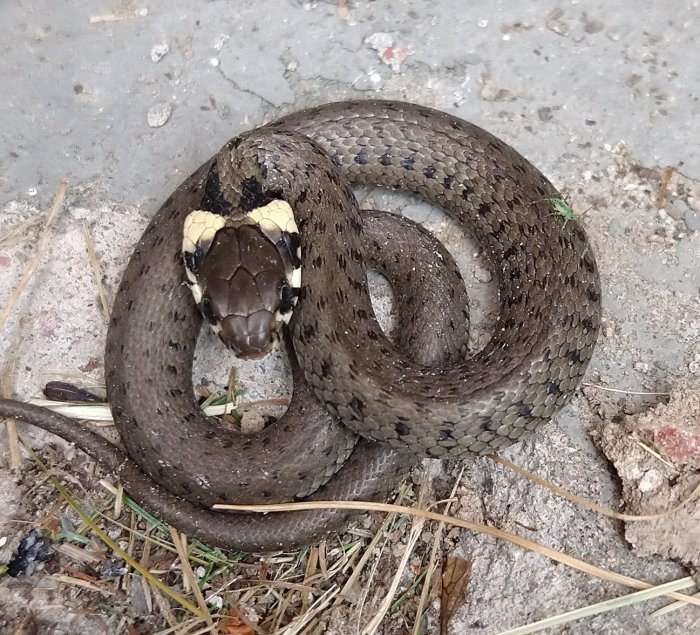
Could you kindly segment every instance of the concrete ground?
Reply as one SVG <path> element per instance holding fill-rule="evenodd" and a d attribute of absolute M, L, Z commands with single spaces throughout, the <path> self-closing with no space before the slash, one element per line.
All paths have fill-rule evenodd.
<path fill-rule="evenodd" d="M 14 359 L 14 394 L 21 399 L 37 396 L 46 380 L 80 372 L 100 381 L 105 328 L 85 250 L 83 220 L 93 237 L 108 296 L 112 298 L 131 248 L 151 215 L 176 185 L 234 134 L 301 107 L 348 98 L 396 98 L 436 107 L 477 123 L 512 144 L 550 177 L 579 213 L 595 247 L 604 289 L 604 327 L 586 381 L 618 390 L 665 392 L 682 380 L 700 384 L 700 150 L 699 3 L 642 0 L 461 3 L 455 0 L 210 2 L 179 0 L 167 3 L 95 0 L 79 3 L 3 2 L 0 30 L 0 135 L 0 234 L 46 211 L 63 176 L 69 185 L 65 209 L 52 230 L 37 274 L 0 333 L 0 360 Z M 483 459 L 469 464 L 460 496 L 475 501 L 482 515 L 540 542 L 619 572 L 657 583 L 688 575 L 678 564 L 655 557 L 637 558 L 623 538 L 620 523 L 577 508 Z M 450 633 L 492 633 L 627 592 L 507 544 L 462 534 L 457 551 L 474 562 L 467 598 L 451 622 Z M 658 396 L 625 395 L 588 387 L 554 422 L 533 438 L 506 452 L 509 459 L 581 495 L 615 507 L 620 487 L 610 467 L 586 433 L 600 424 L 602 414 L 637 412 L 660 400 Z M 666 602 L 659 600 L 586 620 L 554 632 L 684 634 L 700 628 L 699 611 L 690 607 L 656 619 L 649 614 Z M 23 490 L 8 469 L 7 443 L 1 443 L 0 536 L 7 537 L 0 559 L 5 563 L 30 518 L 21 515 Z M 4 306 L 36 248 L 40 222 L 18 239 L 0 244 L 0 306 Z M 454 235 L 439 215 L 416 201 L 369 193 L 374 204 L 391 205 L 424 220 L 444 238 L 449 248 L 469 256 L 476 248 Z M 488 314 L 483 294 L 490 276 L 479 261 L 463 266 L 477 309 Z M 258 364 L 241 371 L 251 397 L 257 396 Z M 36 444 L 45 436 L 23 427 L 21 435 Z M 204 336 L 200 358 L 219 350 Z M 0 583 L 0 607 L 8 608 L 9 589 Z M 284 383 L 282 370 L 272 370 L 274 386 Z M 68 632 L 94 632 L 86 621 Z"/>

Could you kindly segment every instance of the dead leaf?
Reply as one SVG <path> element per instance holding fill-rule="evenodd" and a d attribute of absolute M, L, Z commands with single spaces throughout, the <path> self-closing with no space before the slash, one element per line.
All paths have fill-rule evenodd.
<path fill-rule="evenodd" d="M 238 612 L 234 608 L 227 610 L 227 615 L 219 624 L 221 631 L 224 635 L 255 635 L 254 629 L 244 621 Z"/>
<path fill-rule="evenodd" d="M 470 578 L 470 574 L 472 566 L 472 562 L 462 558 L 448 556 L 443 560 L 442 575 L 442 587 L 440 607 L 441 611 L 440 622 L 440 631 L 443 635 L 447 632 L 449 622 L 457 609 L 463 605 L 466 598 L 465 590 Z"/>

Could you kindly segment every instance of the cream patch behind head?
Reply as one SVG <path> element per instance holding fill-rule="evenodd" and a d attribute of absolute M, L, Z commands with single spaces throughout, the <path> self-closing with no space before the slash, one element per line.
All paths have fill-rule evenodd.
<path fill-rule="evenodd" d="M 298 233 L 298 228 L 294 216 L 293 210 L 287 202 L 282 200 L 274 200 L 266 205 L 252 210 L 247 216 L 264 227 L 270 223 L 274 224 L 278 229 L 289 234 Z"/>

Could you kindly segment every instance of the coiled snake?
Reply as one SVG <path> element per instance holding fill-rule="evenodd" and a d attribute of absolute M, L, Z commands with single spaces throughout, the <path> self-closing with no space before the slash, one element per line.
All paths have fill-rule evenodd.
<path fill-rule="evenodd" d="M 282 198 L 292 206 L 301 231 L 303 289 L 290 324 L 291 339 L 307 383 L 328 409 L 364 437 L 378 440 L 399 453 L 363 439 L 337 474 L 313 496 L 320 498 L 376 499 L 384 496 L 407 467 L 404 451 L 419 457 L 460 457 L 502 449 L 548 420 L 570 397 L 590 361 L 599 328 L 600 288 L 594 256 L 579 222 L 556 215 L 549 200 L 561 197 L 543 175 L 511 147 L 474 125 L 435 110 L 395 101 L 341 102 L 302 111 L 234 139 L 183 183 L 155 216 L 135 249 L 116 297 L 106 345 L 105 374 L 112 411 L 129 458 L 98 435 L 59 416 L 19 402 L 0 400 L 0 415 L 17 417 L 68 438 L 115 472 L 131 495 L 167 522 L 214 545 L 251 550 L 268 550 L 312 542 L 344 522 L 348 513 L 332 510 L 258 516 L 215 513 L 202 507 L 221 501 L 279 500 L 313 488 L 321 480 L 301 467 L 301 457 L 315 445 L 334 462 L 348 440 L 336 431 L 312 443 L 301 438 L 296 423 L 324 413 L 306 388 L 295 382 L 295 402 L 275 428 L 288 431 L 282 442 L 269 429 L 245 441 L 202 414 L 192 394 L 191 364 L 201 319 L 184 284 L 180 253 L 183 220 L 192 209 L 249 210 Z M 492 340 L 469 359 L 457 335 L 452 349 L 425 360 L 419 354 L 429 344 L 410 335 L 398 350 L 375 323 L 366 287 L 362 223 L 347 180 L 354 184 L 370 184 L 410 190 L 442 207 L 473 234 L 491 262 L 500 285 L 499 314 Z M 447 300 L 426 302 L 434 315 L 427 322 L 446 332 L 463 330 L 465 313 Z M 405 238 L 396 238 L 402 250 L 411 252 Z M 429 368 L 441 355 L 450 363 Z M 291 465 L 282 455 L 285 448 L 291 453 Z"/>

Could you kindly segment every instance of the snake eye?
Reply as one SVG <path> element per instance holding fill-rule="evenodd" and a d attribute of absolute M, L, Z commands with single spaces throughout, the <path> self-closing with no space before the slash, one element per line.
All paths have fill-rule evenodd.
<path fill-rule="evenodd" d="M 212 305 L 211 300 L 208 296 L 204 296 L 201 300 L 199 305 L 200 311 L 206 320 L 211 324 L 216 324 L 216 318 L 215 318 Z"/>
<path fill-rule="evenodd" d="M 292 310 L 294 304 L 295 294 L 288 282 L 285 280 L 280 284 L 279 295 L 280 304 L 279 306 L 279 310 L 282 315 Z"/>

